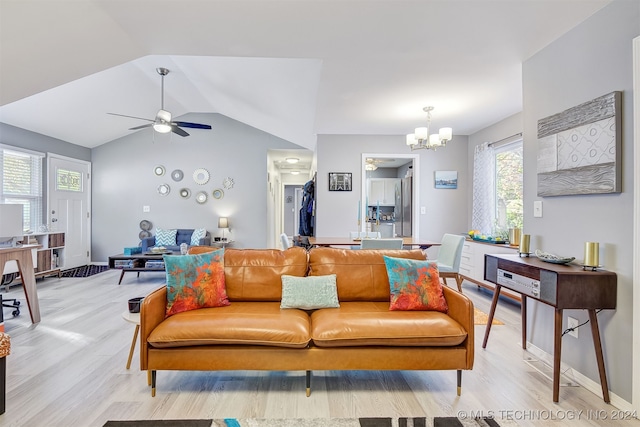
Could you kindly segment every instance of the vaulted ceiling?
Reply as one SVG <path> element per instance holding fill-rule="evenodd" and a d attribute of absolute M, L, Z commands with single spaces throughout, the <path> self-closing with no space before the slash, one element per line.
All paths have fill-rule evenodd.
<path fill-rule="evenodd" d="M 155 67 L 165 67 L 172 70 L 165 80 L 165 108 L 178 117 L 191 112 L 217 112 L 302 146 L 313 149 L 317 134 L 367 134 L 404 135 L 425 122 L 424 106 L 434 105 L 433 122 L 435 127 L 451 126 L 458 135 L 468 135 L 522 110 L 521 63 L 607 4 L 610 0 L 519 0 L 329 1 L 307 0 L 294 1 L 90 0 L 64 1 L 0 0 L 0 121 L 83 146 L 94 147 L 131 133 L 128 129 L 146 122 L 106 114 L 110 112 L 152 119 L 160 107 L 160 79 Z"/>

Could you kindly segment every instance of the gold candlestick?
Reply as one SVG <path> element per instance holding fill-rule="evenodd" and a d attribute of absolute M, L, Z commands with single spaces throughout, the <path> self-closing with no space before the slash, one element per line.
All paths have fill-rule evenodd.
<path fill-rule="evenodd" d="M 519 254 L 526 254 L 527 257 L 530 253 L 530 235 L 524 233 L 521 237 L 520 241 L 519 250 Z"/>
<path fill-rule="evenodd" d="M 595 270 L 599 265 L 599 242 L 585 242 L 585 249 L 584 262 L 583 264 L 585 268 L 590 267 Z"/>

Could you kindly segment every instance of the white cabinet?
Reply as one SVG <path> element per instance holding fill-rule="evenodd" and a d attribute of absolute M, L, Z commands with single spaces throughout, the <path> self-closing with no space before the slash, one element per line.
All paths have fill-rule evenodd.
<path fill-rule="evenodd" d="M 400 182 L 400 178 L 370 178 L 368 181 L 368 200 L 369 206 L 375 206 L 379 203 L 380 206 L 395 206 L 395 199 L 396 185 Z"/>
<path fill-rule="evenodd" d="M 513 247 L 506 245 L 502 245 L 465 240 L 463 247 L 459 272 L 464 278 L 482 287 L 493 291 L 495 286 L 493 283 L 484 280 L 484 262 L 486 254 L 517 254 L 518 246 Z M 520 302 L 520 295 L 503 288 L 500 294 L 516 300 Z"/>

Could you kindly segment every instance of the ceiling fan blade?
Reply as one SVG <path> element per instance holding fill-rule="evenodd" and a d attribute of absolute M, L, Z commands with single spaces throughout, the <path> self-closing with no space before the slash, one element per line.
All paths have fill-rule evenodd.
<path fill-rule="evenodd" d="M 204 129 L 213 129 L 210 125 L 195 123 L 179 121 L 175 121 L 171 123 L 178 126 L 189 128 Z"/>
<path fill-rule="evenodd" d="M 183 137 L 189 136 L 189 133 L 188 133 L 174 124 L 172 124 L 171 128 L 172 132 L 177 134 Z"/>
<path fill-rule="evenodd" d="M 150 119 L 133 116 L 126 115 L 115 113 L 108 113 L 106 114 L 117 116 L 129 118 L 131 118 L 143 120 L 152 122 L 155 120 Z"/>
<path fill-rule="evenodd" d="M 146 124 L 130 128 L 128 129 L 131 130 L 137 130 L 150 127 L 153 126 L 153 123 L 149 123 L 151 124 Z"/>

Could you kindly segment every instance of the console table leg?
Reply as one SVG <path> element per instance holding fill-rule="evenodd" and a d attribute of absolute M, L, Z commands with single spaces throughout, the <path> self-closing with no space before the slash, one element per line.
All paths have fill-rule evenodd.
<path fill-rule="evenodd" d="M 522 293 L 521 300 L 521 331 L 522 347 L 525 351 L 527 347 L 526 343 L 527 341 L 527 297 Z"/>
<path fill-rule="evenodd" d="M 486 348 L 487 343 L 497 304 L 500 294 L 501 289 L 501 285 L 496 284 L 490 310 L 486 327 L 485 332 L 484 340 L 483 341 L 482 348 Z"/>
<path fill-rule="evenodd" d="M 599 373 L 603 396 L 603 400 L 607 403 L 610 403 L 606 373 L 599 330 L 596 311 L 593 309 L 589 309 L 588 312 L 590 320 L 593 339 Z"/>
<path fill-rule="evenodd" d="M 563 309 L 555 309 L 554 330 L 554 350 L 553 373 L 553 402 L 558 402 L 559 400 L 560 369 L 561 355 L 562 333 L 562 327 Z"/>

